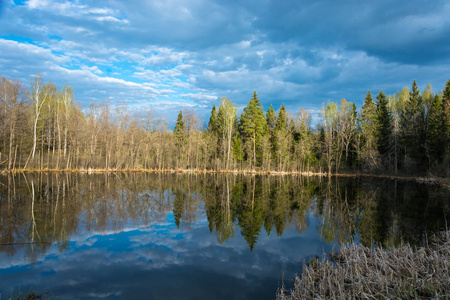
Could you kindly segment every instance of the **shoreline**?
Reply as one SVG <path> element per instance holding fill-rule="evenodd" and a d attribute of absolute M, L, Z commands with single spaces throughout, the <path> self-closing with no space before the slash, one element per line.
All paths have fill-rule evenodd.
<path fill-rule="evenodd" d="M 321 176 L 323 177 L 328 176 L 328 173 L 318 172 L 306 172 L 284 171 L 272 171 L 250 170 L 219 170 L 197 169 L 111 169 L 91 168 L 87 169 L 82 168 L 78 169 L 22 169 L 0 170 L 0 174 L 33 173 L 75 173 L 90 174 L 113 173 L 167 173 L 190 174 L 232 174 L 239 175 L 237 174 L 249 175 L 277 175 L 281 176 L 288 175 L 315 176 Z"/>
<path fill-rule="evenodd" d="M 323 255 L 321 259 L 311 259 L 308 264 L 304 261 L 302 273 L 295 275 L 293 289 L 287 290 L 282 286 L 277 293 L 277 300 L 306 299 L 348 299 L 363 298 L 384 299 L 395 298 L 422 299 L 426 298 L 447 299 L 450 289 L 450 279 L 448 267 L 450 263 L 450 231 L 447 230 L 434 237 L 431 242 L 422 247 L 413 247 L 407 244 L 387 249 L 377 246 L 370 248 L 353 243 L 344 246 L 338 251 L 333 251 L 327 255 Z"/>
<path fill-rule="evenodd" d="M 197 169 L 112 169 L 90 168 L 88 169 L 80 168 L 78 169 L 22 169 L 0 170 L 0 175 L 23 173 L 67 173 L 90 174 L 126 173 L 160 173 L 183 174 L 223 174 L 244 175 L 289 176 L 322 177 L 347 177 L 360 178 L 364 177 L 369 178 L 381 178 L 394 180 L 413 181 L 420 183 L 437 185 L 445 188 L 450 189 L 450 179 L 446 178 L 431 176 L 411 176 L 403 175 L 381 174 L 359 173 L 335 173 L 313 172 L 281 171 L 244 170 L 219 170 Z"/>

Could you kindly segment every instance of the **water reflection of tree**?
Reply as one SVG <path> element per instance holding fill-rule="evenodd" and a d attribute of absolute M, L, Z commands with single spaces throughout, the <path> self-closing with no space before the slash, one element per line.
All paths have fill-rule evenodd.
<path fill-rule="evenodd" d="M 310 206 L 316 184 L 308 185 L 308 181 L 301 178 L 291 177 L 264 177 L 260 176 L 242 177 L 233 177 L 223 176 L 221 184 L 216 181 L 209 194 L 205 198 L 205 205 L 211 232 L 215 230 L 219 243 L 227 239 L 234 231 L 234 221 L 240 227 L 242 235 L 248 243 L 251 250 L 255 247 L 263 225 L 268 236 L 274 228 L 278 236 L 282 235 L 287 225 L 293 222 L 299 233 L 308 228 L 307 212 Z M 230 185 L 234 185 L 231 189 L 231 201 L 227 198 L 230 193 Z"/>
<path fill-rule="evenodd" d="M 20 204 L 21 200 L 16 195 L 16 191 L 15 176 L 7 176 L 7 185 L 1 183 L 0 187 L 1 191 L 0 204 L 0 226 L 1 230 L 0 239 L 0 251 L 5 253 L 9 256 L 13 256 L 17 252 L 18 248 L 14 243 L 20 243 L 25 240 L 25 235 L 22 229 L 23 220 L 19 214 L 15 212 L 14 205 Z"/>
<path fill-rule="evenodd" d="M 197 175 L 188 174 L 185 176 L 181 175 L 177 175 L 175 182 L 172 187 L 173 201 L 173 213 L 175 221 L 177 228 L 184 227 L 182 228 L 190 229 L 192 223 L 194 223 L 197 221 L 200 210 L 200 206 L 201 195 L 197 191 L 195 184 L 197 180 Z"/>
<path fill-rule="evenodd" d="M 347 243 L 353 240 L 355 230 L 354 215 L 354 192 L 351 186 L 344 184 L 334 178 L 328 178 L 322 183 L 321 192 L 318 196 L 318 201 L 319 203 L 321 220 L 319 223 L 319 232 L 327 242 L 331 242 L 337 240 L 339 244 Z"/>
<path fill-rule="evenodd" d="M 407 182 L 371 179 L 334 178 L 321 180 L 317 178 L 285 176 L 268 176 L 160 174 L 96 174 L 92 175 L 72 174 L 51 174 L 41 173 L 0 177 L 0 251 L 13 256 L 19 249 L 24 248 L 28 260 L 34 261 L 55 242 L 61 252 L 68 248 L 70 238 L 80 230 L 100 234 L 121 231 L 129 227 L 135 228 L 166 222 L 172 212 L 176 227 L 188 229 L 198 220 L 204 208 L 211 232 L 215 234 L 219 243 L 223 243 L 239 231 L 253 251 L 263 227 L 267 236 L 274 232 L 279 236 L 290 226 L 294 226 L 300 233 L 309 227 L 308 215 L 313 212 L 319 220 L 318 231 L 326 241 L 336 241 L 343 243 L 358 239 L 365 245 L 370 245 L 374 242 L 390 246 L 404 241 L 415 243 L 423 241 L 425 232 L 431 233 L 445 227 L 445 219 L 449 214 L 448 192 L 433 188 L 428 188 Z"/>
<path fill-rule="evenodd" d="M 246 180 L 245 179 L 241 194 L 240 192 L 232 201 L 236 202 L 238 224 L 241 230 L 242 235 L 249 245 L 251 251 L 252 251 L 257 241 L 261 229 L 264 222 L 262 204 L 262 187 L 260 183 L 261 177 L 259 176 L 253 176 Z"/>
<path fill-rule="evenodd" d="M 220 208 L 217 213 L 219 222 L 216 226 L 216 235 L 219 243 L 222 243 L 234 235 L 235 230 L 234 229 L 234 215 L 231 209 L 231 193 L 230 184 L 231 178 L 228 176 L 225 177 L 226 185 L 223 191 L 222 196 L 220 202 Z"/>
<path fill-rule="evenodd" d="M 425 187 L 412 182 L 406 182 L 384 179 L 371 179 L 332 178 L 324 180 L 317 192 L 317 206 L 316 215 L 319 219 L 319 231 L 327 242 L 336 240 L 340 244 L 359 239 L 362 244 L 369 246 L 375 243 L 381 244 L 386 246 L 397 245 L 402 242 L 406 242 L 414 244 L 424 243 L 426 233 L 430 234 L 445 228 L 445 217 L 449 215 L 447 192 L 436 188 Z"/>

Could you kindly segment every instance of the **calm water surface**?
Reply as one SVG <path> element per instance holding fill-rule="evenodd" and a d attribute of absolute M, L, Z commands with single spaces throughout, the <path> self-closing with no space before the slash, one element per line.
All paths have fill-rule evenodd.
<path fill-rule="evenodd" d="M 444 228 L 449 217 L 450 205 L 449 191 L 408 182 L 374 179 L 336 179 L 293 177 L 151 174 L 99 174 L 95 175 L 71 174 L 29 174 L 0 177 L 0 294 L 5 297 L 18 290 L 47 290 L 60 299 L 124 298 L 129 299 L 273 299 L 282 282 L 288 287 L 292 286 L 294 273 L 300 273 L 303 261 L 352 241 L 368 245 L 378 243 L 388 247 L 405 241 L 419 246 L 426 241 L 426 237 Z"/>

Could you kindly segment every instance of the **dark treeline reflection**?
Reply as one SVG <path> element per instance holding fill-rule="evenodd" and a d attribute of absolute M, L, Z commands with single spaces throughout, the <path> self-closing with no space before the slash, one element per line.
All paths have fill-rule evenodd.
<path fill-rule="evenodd" d="M 33 261 L 56 242 L 60 251 L 67 249 L 72 235 L 84 232 L 119 232 L 126 228 L 139 228 L 165 222 L 171 222 L 184 231 L 206 214 L 211 234 L 216 235 L 218 242 L 222 243 L 235 235 L 242 235 L 252 251 L 256 247 L 260 235 L 282 234 L 288 226 L 294 226 L 299 233 L 309 229 L 309 217 L 317 217 L 317 230 L 322 238 L 328 242 L 337 240 L 340 244 L 358 240 L 365 245 L 370 245 L 374 242 L 389 246 L 404 242 L 419 244 L 425 242 L 426 236 L 445 228 L 449 212 L 449 192 L 447 191 L 410 182 L 374 179 L 291 177 L 225 175 L 163 174 L 144 173 L 136 174 L 99 174 L 93 175 L 40 173 L 33 175 L 0 176 L 0 251 L 12 256 L 23 248 L 27 260 Z"/>

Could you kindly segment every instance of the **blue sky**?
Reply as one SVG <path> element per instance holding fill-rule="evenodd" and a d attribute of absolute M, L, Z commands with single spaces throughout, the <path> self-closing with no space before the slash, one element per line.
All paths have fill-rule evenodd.
<path fill-rule="evenodd" d="M 443 89 L 450 75 L 450 1 L 395 1 L 389 0 L 371 1 L 351 0 L 347 1 L 259 0 L 238 1 L 178 0 L 144 1 L 137 0 L 79 1 L 32 0 L 26 1 L 0 0 L 0 74 L 10 79 L 19 79 L 26 83 L 38 72 L 61 88 L 65 82 L 74 88 L 76 100 L 86 108 L 91 101 L 100 102 L 110 98 L 112 103 L 126 103 L 129 107 L 141 110 L 149 108 L 173 121 L 180 109 L 194 109 L 203 119 L 207 118 L 213 104 L 218 104 L 221 96 L 226 96 L 242 110 L 256 90 L 265 109 L 272 103 L 276 111 L 283 102 L 292 114 L 303 108 L 309 110 L 315 118 L 323 103 L 344 98 L 360 106 L 365 95 L 369 89 L 375 94 L 381 89 L 390 95 L 417 80 L 422 91 L 430 83 L 436 93 Z"/>

